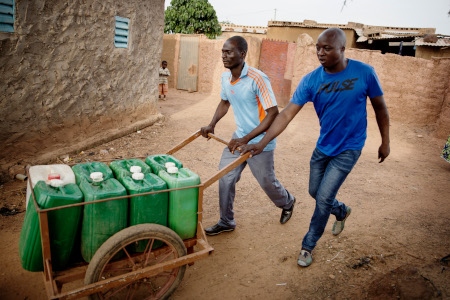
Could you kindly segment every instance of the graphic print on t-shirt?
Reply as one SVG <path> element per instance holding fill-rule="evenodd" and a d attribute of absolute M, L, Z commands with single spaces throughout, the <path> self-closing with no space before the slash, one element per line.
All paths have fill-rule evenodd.
<path fill-rule="evenodd" d="M 320 94 L 322 91 L 328 94 L 332 92 L 339 92 L 349 90 L 353 90 L 354 88 L 355 81 L 359 80 L 357 79 L 359 78 L 351 78 L 353 79 L 348 79 L 344 80 L 341 82 L 338 80 L 331 82 L 321 84 L 318 89 L 317 94 Z"/>

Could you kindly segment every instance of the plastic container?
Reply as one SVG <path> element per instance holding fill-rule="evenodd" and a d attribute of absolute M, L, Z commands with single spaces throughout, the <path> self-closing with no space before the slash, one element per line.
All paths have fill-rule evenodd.
<path fill-rule="evenodd" d="M 197 224 L 198 198 L 199 191 L 198 188 L 188 188 L 186 189 L 175 190 L 169 192 L 169 202 L 168 225 L 173 230 L 183 239 L 193 238 L 196 234 Z M 200 177 L 187 168 L 178 169 L 175 167 L 170 169 L 170 173 L 164 169 L 160 170 L 159 175 L 167 184 L 169 189 L 199 185 L 200 183 Z"/>
<path fill-rule="evenodd" d="M 157 193 L 135 197 L 131 197 L 129 201 L 129 225 L 131 226 L 144 223 L 154 223 L 167 226 L 169 196 L 167 192 Z M 122 182 L 129 195 L 165 190 L 167 189 L 167 185 L 165 181 L 156 175 L 152 173 L 143 174 L 144 173 L 136 173 L 131 177 L 124 177 Z M 139 178 L 138 174 L 142 174 L 142 178 Z"/>
<path fill-rule="evenodd" d="M 63 181 L 65 185 L 71 183 L 76 183 L 75 179 L 75 175 L 70 166 L 63 164 L 55 164 L 51 165 L 41 165 L 31 166 L 29 169 L 29 176 L 32 183 L 32 187 L 29 180 L 27 183 L 26 202 L 26 210 L 28 207 L 28 203 L 31 196 L 32 190 L 39 181 L 45 181 L 48 185 L 51 179 L 59 179 Z"/>
<path fill-rule="evenodd" d="M 139 159 L 123 159 L 125 160 L 120 160 L 112 161 L 109 165 L 110 169 L 112 170 L 115 177 L 115 178 L 119 180 L 124 177 L 131 177 L 134 170 L 135 168 L 137 173 L 145 173 L 143 174 L 151 173 L 152 171 L 149 165 L 148 165 L 143 161 Z"/>
<path fill-rule="evenodd" d="M 128 205 L 128 199 L 120 199 L 85 205 L 83 211 L 83 219 L 81 229 L 81 255 L 86 262 L 90 262 L 97 249 L 110 237 L 119 231 L 127 227 Z M 79 186 L 84 196 L 85 202 L 128 195 L 122 184 L 114 178 L 109 178 L 102 181 L 95 177 L 95 181 L 91 179 L 81 181 Z"/>
<path fill-rule="evenodd" d="M 184 167 L 183 166 L 182 162 L 170 155 L 164 154 L 161 154 L 157 155 L 153 155 L 149 156 L 145 159 L 145 163 L 150 166 L 154 174 L 155 174 L 159 175 L 159 171 L 162 170 L 166 170 L 166 163 L 170 162 L 175 164 L 175 167 L 180 168 Z"/>
<path fill-rule="evenodd" d="M 96 172 L 101 172 L 103 175 L 104 180 L 111 178 L 114 178 L 114 175 L 112 171 L 108 166 L 108 165 L 102 162 L 86 162 L 88 163 L 84 163 L 78 164 L 73 166 L 72 169 L 75 175 L 76 182 L 79 186 L 82 180 L 87 180 L 88 182 L 92 182 L 92 179 L 90 178 L 90 174 Z"/>
<path fill-rule="evenodd" d="M 80 223 L 81 219 L 82 206 L 67 208 L 48 212 L 48 217 L 52 266 L 56 270 L 61 270 L 65 268 L 69 262 Z M 29 201 L 19 240 L 19 251 L 22 267 L 26 270 L 34 272 L 43 271 L 43 262 L 39 216 L 37 212 L 33 201 Z M 64 184 L 64 180 L 52 180 L 51 185 L 42 180 L 36 183 L 34 189 L 36 200 L 40 208 L 44 209 L 83 202 L 83 195 L 78 186 L 74 183 Z"/>
<path fill-rule="evenodd" d="M 146 223 L 154 223 L 168 227 L 168 214 L 169 192 L 161 192 L 158 193 L 134 197 L 130 197 L 129 202 L 129 226 Z M 139 194 L 156 191 L 166 190 L 167 186 L 166 182 L 156 175 L 152 173 L 135 173 L 130 177 L 123 177 L 121 181 L 129 195 Z M 140 242 L 136 247 L 136 251 L 140 252 L 144 251 L 146 244 L 145 242 Z M 154 244 L 153 248 L 157 248 L 163 244 L 161 243 L 157 244 Z"/>

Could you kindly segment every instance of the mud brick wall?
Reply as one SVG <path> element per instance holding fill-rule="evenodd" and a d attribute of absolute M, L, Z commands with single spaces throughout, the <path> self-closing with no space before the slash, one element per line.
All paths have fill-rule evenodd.
<path fill-rule="evenodd" d="M 217 96 L 216 101 L 220 100 L 220 81 L 222 73 L 228 69 L 224 68 L 221 56 L 222 47 L 226 40 L 226 38 L 222 38 L 214 40 L 207 39 L 206 37 L 201 37 L 199 43 L 199 61 L 198 84 L 198 92 L 205 93 L 211 93 Z M 260 61 L 261 39 L 250 36 L 244 36 L 248 44 L 248 52 L 245 60 L 250 66 L 259 68 Z"/>
<path fill-rule="evenodd" d="M 137 1 L 53 0 L 40 0 L 34 1 L 16 0 L 15 33 L 0 33 L 0 142 L 2 149 L 0 156 L 1 173 L 13 163 L 36 164 L 55 156 L 103 142 L 153 122 L 157 113 L 157 83 L 162 44 L 164 17 L 164 0 Z M 115 16 L 130 19 L 129 44 L 127 49 L 114 47 Z"/>
<path fill-rule="evenodd" d="M 433 130 L 436 137 L 445 138 L 450 134 L 450 122 L 448 122 L 450 114 L 450 58 L 435 58 L 430 60 L 419 58 L 401 56 L 393 54 L 382 54 L 378 51 L 364 50 L 351 48 L 346 50 L 346 57 L 366 62 L 374 67 L 378 75 L 384 90 L 384 95 L 390 114 L 391 119 L 400 122 L 422 126 L 427 126 Z M 298 37 L 291 90 L 291 96 L 303 76 L 319 66 L 315 48 L 315 42 L 309 35 L 303 34 Z"/>
<path fill-rule="evenodd" d="M 383 87 L 391 119 L 395 121 L 421 126 L 425 126 L 430 129 L 432 134 L 439 138 L 446 138 L 450 133 L 450 84 L 450 58 L 437 58 L 429 60 L 392 54 L 382 54 L 378 51 L 365 50 L 346 48 L 346 57 L 363 61 L 374 66 Z M 302 77 L 319 66 L 316 54 L 315 42 L 308 34 L 301 34 L 296 43 L 288 43 L 288 46 L 273 46 L 264 45 L 264 43 L 278 43 L 273 41 L 263 41 L 260 52 L 254 50 L 250 55 L 253 61 L 255 55 L 260 53 L 259 67 L 270 76 L 274 90 L 279 90 L 284 87 L 285 82 L 290 80 L 289 97 L 291 97 Z M 220 99 L 220 75 L 224 69 L 223 65 L 218 57 L 224 40 L 212 40 L 204 39 L 200 41 L 199 64 L 199 92 L 210 93 Z M 275 49 L 270 56 L 266 54 L 270 49 Z M 278 68 L 278 73 L 271 70 Z M 371 114 L 372 109 L 367 109 Z"/>

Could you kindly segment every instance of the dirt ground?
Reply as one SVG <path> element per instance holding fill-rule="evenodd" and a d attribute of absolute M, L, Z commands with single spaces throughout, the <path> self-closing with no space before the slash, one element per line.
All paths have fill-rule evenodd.
<path fill-rule="evenodd" d="M 283 185 L 296 196 L 297 202 L 292 219 L 285 225 L 279 224 L 280 210 L 273 205 L 262 191 L 247 168 L 238 184 L 235 205 L 237 227 L 235 231 L 208 238 L 208 242 L 215 248 L 214 253 L 188 267 L 183 281 L 170 299 L 446 299 L 450 299 L 450 267 L 446 258 L 450 253 L 450 164 L 438 157 L 445 141 L 433 138 L 427 128 L 414 127 L 391 120 L 391 154 L 383 164 L 377 162 L 377 152 L 380 140 L 373 113 L 369 111 L 368 138 L 361 158 L 339 192 L 338 199 L 351 206 L 353 212 L 346 224 L 344 232 L 337 237 L 331 235 L 332 217 L 314 252 L 314 262 L 309 268 L 299 268 L 296 263 L 303 236 L 307 230 L 315 203 L 307 193 L 309 160 L 320 129 L 312 105 L 307 105 L 279 137 L 275 158 L 276 173 Z M 218 96 L 170 90 L 169 99 L 159 103 L 160 111 L 165 117 L 164 121 L 93 149 L 84 149 L 79 154 L 70 156 L 70 162 L 138 157 L 164 153 L 210 121 L 218 101 Z M 15 180 L 0 186 L 0 254 L 0 299 L 46 299 L 42 273 L 29 272 L 22 269 L 18 255 L 18 242 L 24 215 L 26 182 Z M 204 181 L 216 172 L 223 145 L 216 141 L 199 138 L 175 154 L 187 167 L 197 173 Z M 218 219 L 218 186 L 216 182 L 205 190 L 203 220 L 204 227 L 214 224 Z M 234 128 L 231 112 L 216 126 L 216 135 L 228 141 Z M 60 163 L 63 157 L 55 157 L 55 163 Z"/>

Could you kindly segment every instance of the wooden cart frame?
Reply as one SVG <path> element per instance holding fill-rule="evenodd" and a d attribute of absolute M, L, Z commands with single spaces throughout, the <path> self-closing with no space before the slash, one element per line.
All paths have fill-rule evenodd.
<path fill-rule="evenodd" d="M 34 192 L 31 193 L 35 207 L 39 217 L 44 269 L 43 274 L 46 291 L 49 299 L 74 299 L 87 296 L 94 295 L 116 288 L 116 289 L 146 278 L 151 278 L 159 274 L 192 264 L 197 260 L 206 257 L 212 253 L 214 249 L 208 243 L 202 224 L 203 202 L 203 191 L 230 171 L 245 161 L 249 157 L 249 153 L 240 157 L 222 169 L 217 172 L 205 181 L 198 185 L 174 189 L 168 189 L 159 191 L 111 198 L 62 206 L 48 209 L 40 209 L 35 198 Z M 99 281 L 73 288 L 69 290 L 63 289 L 64 285 L 85 279 L 89 265 L 93 263 L 94 257 L 89 264 L 85 263 L 60 271 L 53 270 L 51 258 L 50 239 L 48 216 L 48 212 L 71 207 L 88 205 L 101 202 L 110 201 L 152 194 L 172 191 L 187 188 L 199 188 L 198 205 L 198 221 L 196 235 L 194 238 L 183 240 L 179 239 L 184 244 L 187 254 L 151 265 L 136 268 L 118 276 L 113 276 L 103 280 L 101 276 Z M 197 138 L 202 134 L 198 131 L 167 152 L 168 156 L 173 154 Z M 158 299 L 167 297 L 174 291 L 179 283 L 167 283 L 177 285 L 174 287 L 166 287 L 170 294 L 165 294 L 153 296 L 149 296 L 149 299 Z M 227 142 L 211 134 L 210 133 L 209 137 L 227 145 Z M 157 252 L 162 250 L 153 250 L 151 245 L 150 249 L 151 255 L 157 255 Z M 27 173 L 30 186 L 34 186 L 33 185 L 27 168 Z M 112 237 L 103 244 L 110 242 L 110 246 L 114 246 L 114 241 L 111 241 Z M 108 261 L 108 268 L 114 269 L 113 263 Z M 169 280 L 174 281 L 171 274 Z M 180 279 L 181 280 L 184 273 L 184 268 Z M 121 231 L 126 231 L 129 227 Z M 163 227 L 163 226 L 155 224 L 154 225 Z M 124 245 L 122 249 L 126 249 Z"/>

